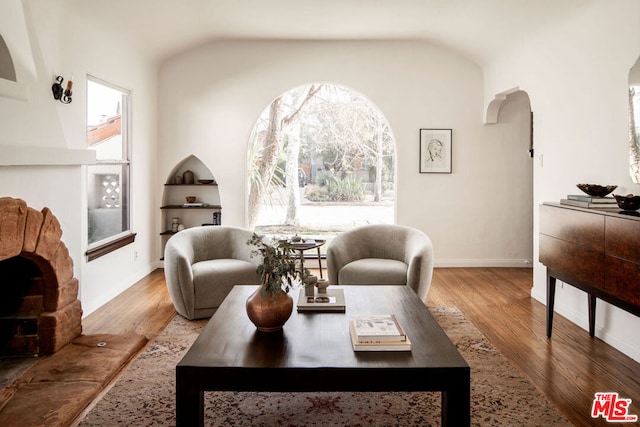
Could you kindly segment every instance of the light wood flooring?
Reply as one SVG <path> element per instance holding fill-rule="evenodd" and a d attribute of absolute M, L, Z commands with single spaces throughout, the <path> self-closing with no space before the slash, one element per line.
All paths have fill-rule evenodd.
<path fill-rule="evenodd" d="M 432 306 L 457 306 L 474 325 L 557 406 L 573 424 L 580 426 L 609 425 L 602 419 L 594 420 L 589 416 L 595 392 L 615 391 L 622 397 L 633 399 L 630 413 L 640 415 L 640 364 L 625 356 L 597 338 L 590 338 L 587 332 L 556 314 L 552 339 L 546 339 L 545 306 L 529 297 L 532 284 L 532 270 L 515 268 L 443 268 L 434 270 L 433 282 L 426 303 Z M 136 332 L 152 339 L 163 330 L 175 313 L 167 292 L 162 270 L 156 270 L 125 292 L 83 320 L 83 334 Z"/>

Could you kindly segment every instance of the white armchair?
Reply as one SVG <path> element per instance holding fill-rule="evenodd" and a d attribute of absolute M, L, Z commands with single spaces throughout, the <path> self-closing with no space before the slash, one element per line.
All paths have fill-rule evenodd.
<path fill-rule="evenodd" d="M 424 302 L 431 284 L 433 268 L 433 245 L 427 235 L 418 229 L 397 225 L 377 224 L 358 227 L 339 234 L 327 247 L 327 266 L 329 283 L 334 285 L 405 285 L 411 287 Z"/>
<path fill-rule="evenodd" d="M 210 317 L 235 285 L 260 284 L 260 278 L 256 271 L 260 260 L 259 256 L 251 257 L 252 246 L 246 244 L 253 234 L 252 230 L 228 226 L 203 226 L 190 228 L 179 232 L 170 238 L 165 246 L 164 267 L 165 276 L 170 296 L 177 312 L 187 319 L 194 319 Z"/>

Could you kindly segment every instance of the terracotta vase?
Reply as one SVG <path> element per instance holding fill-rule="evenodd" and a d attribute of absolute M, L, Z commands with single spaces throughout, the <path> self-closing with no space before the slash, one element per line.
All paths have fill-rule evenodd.
<path fill-rule="evenodd" d="M 279 331 L 290 317 L 293 309 L 293 299 L 288 293 L 281 291 L 274 295 L 266 291 L 266 281 L 246 300 L 246 309 L 249 319 L 252 321 L 259 331 L 268 332 Z"/>

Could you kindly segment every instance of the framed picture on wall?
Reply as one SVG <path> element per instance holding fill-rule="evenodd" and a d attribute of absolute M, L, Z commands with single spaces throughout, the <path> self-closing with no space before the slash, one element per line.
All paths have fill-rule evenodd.
<path fill-rule="evenodd" d="M 420 158 L 419 173 L 452 173 L 452 129 L 420 129 Z"/>

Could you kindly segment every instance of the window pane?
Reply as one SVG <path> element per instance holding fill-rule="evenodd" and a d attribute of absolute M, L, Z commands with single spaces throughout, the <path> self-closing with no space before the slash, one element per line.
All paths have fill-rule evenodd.
<path fill-rule="evenodd" d="M 248 162 L 248 225 L 260 234 L 285 235 L 299 234 L 311 238 L 330 239 L 342 231 L 368 223 L 393 223 L 395 198 L 395 142 L 390 126 L 381 111 L 364 96 L 347 87 L 320 82 L 290 89 L 272 102 L 258 119 L 251 134 Z M 283 120 L 295 113 L 295 121 Z"/>
<path fill-rule="evenodd" d="M 88 167 L 88 203 L 89 221 L 88 242 L 91 244 L 115 236 L 129 229 L 127 196 L 126 191 L 128 187 L 126 170 L 129 165 L 100 165 Z"/>
<path fill-rule="evenodd" d="M 87 109 L 87 143 L 89 148 L 96 150 L 96 159 L 101 160 L 121 160 L 126 159 L 126 134 L 123 130 L 123 122 L 126 117 L 125 111 L 127 100 L 127 94 L 96 82 L 88 80 L 87 94 L 88 98 Z"/>
<path fill-rule="evenodd" d="M 95 150 L 98 164 L 87 167 L 88 242 L 90 247 L 97 247 L 114 240 L 129 230 L 129 171 L 130 165 L 128 159 L 129 93 L 114 86 L 87 78 L 87 147 Z"/>

